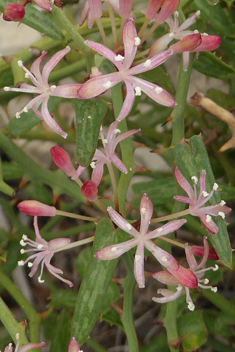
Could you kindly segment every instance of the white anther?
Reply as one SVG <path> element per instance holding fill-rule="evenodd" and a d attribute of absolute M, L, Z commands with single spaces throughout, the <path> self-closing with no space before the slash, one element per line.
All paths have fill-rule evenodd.
<path fill-rule="evenodd" d="M 40 283 L 44 283 L 44 279 L 43 281 L 39 276 L 38 279 L 39 284 Z"/>
<path fill-rule="evenodd" d="M 118 248 L 116 247 L 112 247 L 111 250 L 113 252 L 117 251 Z"/>
<path fill-rule="evenodd" d="M 172 38 L 173 38 L 175 34 L 172 32 L 170 34 L 169 32 L 169 37 Z"/>
<path fill-rule="evenodd" d="M 215 267 L 212 268 L 213 271 L 217 271 L 219 268 L 220 267 L 216 264 L 215 263 Z"/>
<path fill-rule="evenodd" d="M 3 88 L 5 92 L 6 91 L 10 91 L 11 89 L 11 88 L 6 86 L 6 87 Z"/>
<path fill-rule="evenodd" d="M 96 166 L 96 161 L 95 163 L 94 161 L 90 163 L 91 168 L 94 169 Z"/>
<path fill-rule="evenodd" d="M 168 261 L 166 257 L 164 256 L 162 256 L 161 259 L 163 262 L 167 262 Z"/>
<path fill-rule="evenodd" d="M 115 61 L 120 62 L 121 60 L 121 63 L 124 59 L 125 58 L 121 55 L 119 54 L 115 57 Z"/>
<path fill-rule="evenodd" d="M 21 254 L 24 254 L 26 252 L 24 251 L 26 250 L 22 249 L 20 251 Z"/>
<path fill-rule="evenodd" d="M 206 222 L 209 223 L 212 219 L 210 215 L 206 215 Z"/>
<path fill-rule="evenodd" d="M 198 30 L 194 30 L 193 32 L 194 34 L 198 34 L 200 32 Z"/>
<path fill-rule="evenodd" d="M 15 116 L 17 119 L 21 117 L 20 113 L 18 111 L 15 115 Z"/>
<path fill-rule="evenodd" d="M 131 168 L 128 170 L 132 171 L 134 169 Z"/>
<path fill-rule="evenodd" d="M 216 293 L 217 291 L 217 287 L 213 287 L 212 286 L 211 291 Z"/>
<path fill-rule="evenodd" d="M 32 262 L 28 262 L 28 264 L 27 264 L 30 269 L 33 265 L 33 263 Z"/>
<path fill-rule="evenodd" d="M 105 138 L 103 139 L 102 140 L 103 145 L 106 145 L 108 142 L 109 141 Z"/>
<path fill-rule="evenodd" d="M 201 35 L 204 36 L 208 36 L 208 33 L 205 32 Z"/>
<path fill-rule="evenodd" d="M 145 67 L 149 67 L 151 64 L 151 60 L 149 59 L 145 61 L 144 66 Z"/>
<path fill-rule="evenodd" d="M 52 85 L 51 87 L 50 85 L 50 90 L 53 91 L 56 89 L 56 85 Z"/>
<path fill-rule="evenodd" d="M 128 230 L 131 230 L 132 228 L 133 227 L 129 224 L 126 225 L 126 226 Z"/>
<path fill-rule="evenodd" d="M 134 40 L 135 46 L 139 46 L 141 43 L 141 41 L 139 37 L 138 37 L 134 38 Z"/>
<path fill-rule="evenodd" d="M 177 10 L 176 12 L 175 10 L 174 15 L 178 17 L 179 16 L 179 12 Z"/>
<path fill-rule="evenodd" d="M 23 240 L 27 240 L 28 239 L 27 235 L 23 234 L 22 237 Z"/>
<path fill-rule="evenodd" d="M 201 12 L 200 11 L 199 9 L 195 14 L 195 16 L 199 16 Z"/>
<path fill-rule="evenodd" d="M 19 333 L 16 333 L 16 340 L 19 340 Z"/>
<path fill-rule="evenodd" d="M 188 303 L 188 308 L 190 311 L 194 311 L 195 307 L 195 305 L 191 302 Z"/>
<path fill-rule="evenodd" d="M 107 89 L 111 87 L 112 85 L 111 81 L 108 81 L 104 83 L 103 86 L 103 87 Z"/>
<path fill-rule="evenodd" d="M 22 239 L 20 242 L 21 247 L 22 246 L 26 246 L 26 242 Z"/>
<path fill-rule="evenodd" d="M 196 185 L 198 182 L 198 178 L 196 176 L 192 176 L 191 178 L 194 182 Z"/>
<path fill-rule="evenodd" d="M 135 95 L 137 96 L 141 96 L 141 88 L 138 86 L 137 86 L 133 89 L 135 89 Z"/>
<path fill-rule="evenodd" d="M 218 184 L 216 183 L 214 183 L 213 188 L 213 189 L 215 192 L 218 188 Z"/>
<path fill-rule="evenodd" d="M 23 266 L 24 265 L 24 261 L 23 260 L 19 260 L 21 261 L 18 261 L 18 266 Z"/>
<path fill-rule="evenodd" d="M 23 112 L 27 113 L 28 111 L 28 109 L 26 105 L 23 109 Z"/>
<path fill-rule="evenodd" d="M 140 210 L 142 214 L 146 214 L 146 208 L 142 207 Z"/>
<path fill-rule="evenodd" d="M 121 133 L 120 129 L 115 129 L 114 131 L 114 135 L 115 134 Z"/>
<path fill-rule="evenodd" d="M 219 217 L 220 215 L 224 220 L 225 218 L 225 213 L 223 212 L 218 212 Z"/>
<path fill-rule="evenodd" d="M 221 200 L 220 205 L 223 206 L 227 203 L 223 200 Z"/>
<path fill-rule="evenodd" d="M 159 233 L 163 231 L 163 229 L 161 227 L 157 229 L 157 233 L 158 231 Z"/>
<path fill-rule="evenodd" d="M 176 289 L 177 291 L 181 291 L 182 290 L 182 286 L 180 285 L 178 285 Z"/>
<path fill-rule="evenodd" d="M 23 61 L 22 60 L 18 60 L 18 62 L 17 62 L 19 67 L 22 67 L 23 65 Z"/>
<path fill-rule="evenodd" d="M 141 257 L 140 255 L 135 255 L 135 261 L 139 261 Z"/>
<path fill-rule="evenodd" d="M 25 73 L 25 78 L 28 78 L 32 75 L 28 72 Z"/>
<path fill-rule="evenodd" d="M 209 282 L 210 281 L 206 278 L 206 280 L 205 278 L 203 282 L 205 283 L 203 284 L 208 284 Z"/>
<path fill-rule="evenodd" d="M 87 116 L 88 119 L 92 119 L 91 118 L 90 114 L 89 116 Z"/>
<path fill-rule="evenodd" d="M 158 94 L 159 94 L 163 92 L 163 89 L 160 87 L 155 87 L 154 91 Z"/>
<path fill-rule="evenodd" d="M 206 197 L 210 194 L 208 192 L 204 191 L 202 193 L 204 197 Z"/>
<path fill-rule="evenodd" d="M 43 248 L 43 244 L 38 244 L 37 247 L 37 249 L 41 250 Z"/>

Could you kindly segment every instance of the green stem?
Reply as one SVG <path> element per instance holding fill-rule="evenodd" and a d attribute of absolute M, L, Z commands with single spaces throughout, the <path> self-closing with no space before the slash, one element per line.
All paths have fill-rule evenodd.
<path fill-rule="evenodd" d="M 187 96 L 189 85 L 192 67 L 193 60 L 192 53 L 191 55 L 187 71 L 184 71 L 183 66 L 183 57 L 181 60 L 181 64 L 180 68 L 179 77 L 177 84 L 176 100 L 177 104 L 173 110 L 172 115 L 173 120 L 172 123 L 172 146 L 174 146 L 182 141 L 184 137 L 184 126 L 185 128 L 184 122 L 185 110 L 187 102 Z"/>
<path fill-rule="evenodd" d="M 16 285 L 0 270 L 0 282 L 1 284 L 9 293 L 15 300 L 26 315 L 29 320 L 30 340 L 32 342 L 38 342 L 40 338 L 40 318 L 30 303 L 25 297 Z"/>
<path fill-rule="evenodd" d="M 174 300 L 176 301 L 169 302 L 167 303 L 166 314 L 164 320 L 165 326 L 167 330 L 167 338 L 169 347 L 171 352 L 179 352 L 179 343 L 179 339 L 177 325 L 177 314 L 178 304 L 178 300 Z"/>
<path fill-rule="evenodd" d="M 119 211 L 119 209 L 118 196 L 116 180 L 113 168 L 111 163 L 109 163 L 111 162 L 107 163 L 107 165 L 109 172 L 111 181 L 114 194 L 114 199 L 115 207 L 116 211 Z"/>
<path fill-rule="evenodd" d="M 53 16 L 57 23 L 58 21 L 62 28 L 66 30 L 66 31 L 71 37 L 75 44 L 77 49 L 82 51 L 84 55 L 88 72 L 90 72 L 92 66 L 94 66 L 94 55 L 90 48 L 86 45 L 85 45 L 83 37 L 80 34 L 77 30 L 75 26 L 71 23 L 63 11 L 54 5 L 53 6 L 52 17 L 53 19 Z"/>
<path fill-rule="evenodd" d="M 128 342 L 129 352 L 139 352 L 138 341 L 134 324 L 133 314 L 132 310 L 133 304 L 133 298 L 134 290 L 136 282 L 134 275 L 133 258 L 130 252 L 123 255 L 123 259 L 127 270 L 127 275 L 123 282 L 123 293 L 124 297 L 123 304 L 123 309 L 122 320 L 124 328 L 127 338 Z"/>
<path fill-rule="evenodd" d="M 57 210 L 57 215 L 63 216 L 76 219 L 85 220 L 85 221 L 98 222 L 99 220 L 99 218 L 97 218 L 89 217 L 77 214 L 71 213 L 65 211 Z"/>
<path fill-rule="evenodd" d="M 150 222 L 152 223 L 156 223 L 165 221 L 170 220 L 190 214 L 189 209 L 188 209 L 175 213 L 165 216 L 157 218 L 152 218 Z"/>
<path fill-rule="evenodd" d="M 217 292 L 218 293 L 213 292 L 209 290 L 202 290 L 202 292 L 203 296 L 209 300 L 211 302 L 217 307 L 225 313 L 233 317 L 235 323 L 235 305 L 233 304 L 229 301 L 223 296 Z"/>

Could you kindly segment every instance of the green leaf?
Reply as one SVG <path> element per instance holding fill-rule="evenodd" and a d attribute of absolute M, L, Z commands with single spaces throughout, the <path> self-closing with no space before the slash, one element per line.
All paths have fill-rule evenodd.
<path fill-rule="evenodd" d="M 234 37 L 235 35 L 235 30 L 231 21 L 222 8 L 218 2 L 215 6 L 210 5 L 208 1 L 200 0 L 193 0 L 193 4 L 196 9 L 201 11 L 201 16 L 211 23 L 212 26 L 217 33 L 228 37 Z"/>
<path fill-rule="evenodd" d="M 51 297 L 51 301 L 50 304 L 52 307 L 63 308 L 74 308 L 76 303 L 76 299 L 77 297 L 76 292 L 68 290 L 64 290 L 60 289 L 61 290 L 56 290 L 52 291 L 50 297 Z"/>
<path fill-rule="evenodd" d="M 120 315 L 114 308 L 110 308 L 105 314 L 102 314 L 102 320 L 103 320 L 111 324 L 111 325 L 115 325 L 122 328 L 123 330 L 123 325 L 121 319 L 120 320 Z"/>
<path fill-rule="evenodd" d="M 10 180 L 20 178 L 22 178 L 24 174 L 24 170 L 21 167 L 14 163 L 10 162 L 3 162 L 2 165 L 2 175 L 4 180 Z"/>
<path fill-rule="evenodd" d="M 25 15 L 22 21 L 23 23 L 40 32 L 58 41 L 62 41 L 64 37 L 59 27 L 46 16 L 43 12 L 38 10 L 33 6 L 31 4 L 27 4 L 25 8 Z M 8 3 L 12 3 L 16 1 L 12 0 L 0 0 L 0 11 L 4 11 L 5 7 Z"/>
<path fill-rule="evenodd" d="M 175 147 L 176 164 L 187 179 L 190 181 L 192 176 L 196 176 L 199 178 L 202 170 L 206 170 L 206 177 L 207 189 L 208 191 L 212 189 L 215 182 L 215 180 L 210 164 L 206 149 L 201 138 L 198 136 L 193 136 L 189 141 L 188 145 L 184 144 L 180 144 Z M 208 237 L 211 243 L 215 249 L 218 255 L 225 265 L 230 267 L 232 262 L 232 250 L 231 250 L 229 238 L 227 230 L 226 223 L 220 216 L 213 218 L 219 229 L 218 233 L 214 235 L 207 230 Z M 219 204 L 221 199 L 218 191 L 212 197 L 208 203 L 209 204 Z"/>
<path fill-rule="evenodd" d="M 0 181 L 0 192 L 2 192 L 7 195 L 12 196 L 14 195 L 14 189 L 7 184 L 3 181 Z"/>
<path fill-rule="evenodd" d="M 77 258 L 77 266 L 79 273 L 83 279 L 87 268 L 92 256 L 92 249 L 91 247 L 87 247 L 83 249 L 82 249 L 79 254 Z"/>
<path fill-rule="evenodd" d="M 105 103 L 98 99 L 93 100 L 77 100 L 75 105 L 76 117 L 76 149 L 78 160 L 80 165 L 86 167 L 90 164 L 96 149 L 98 141 L 100 129 L 101 125 L 107 109 Z"/>
<path fill-rule="evenodd" d="M 199 54 L 199 58 L 194 60 L 193 63 L 193 67 L 198 71 L 206 75 L 207 76 L 214 77 L 220 79 L 228 79 L 234 77 L 235 73 L 235 69 L 228 65 L 220 59 L 210 52 L 202 52 Z"/>
<path fill-rule="evenodd" d="M 178 328 L 179 334 L 182 340 L 182 344 L 184 351 L 188 351 L 189 352 L 198 350 L 207 340 L 207 330 L 201 314 L 200 311 L 196 311 L 185 314 L 179 318 L 178 319 Z"/>
<path fill-rule="evenodd" d="M 25 188 L 25 194 L 28 200 L 29 199 L 33 199 L 38 201 L 42 203 L 50 205 L 53 204 L 53 196 L 51 191 L 40 182 L 38 181 L 31 181 Z"/>
<path fill-rule="evenodd" d="M 92 249 L 92 257 L 84 277 L 79 291 L 72 323 L 72 334 L 81 346 L 89 335 L 96 321 L 100 314 L 102 305 L 106 298 L 106 294 L 115 269 L 119 259 L 108 261 L 102 261 L 95 258 L 94 255 L 98 250 L 112 244 L 116 243 L 116 239 L 113 234 L 113 227 L 112 223 L 109 219 L 103 218 L 98 224 L 95 236 L 95 240 Z"/>
<path fill-rule="evenodd" d="M 54 327 L 54 332 L 52 342 L 50 348 L 50 352 L 62 352 L 67 351 L 69 342 L 70 330 L 71 317 L 69 313 L 66 311 L 62 311 L 61 315 L 58 318 Z"/>

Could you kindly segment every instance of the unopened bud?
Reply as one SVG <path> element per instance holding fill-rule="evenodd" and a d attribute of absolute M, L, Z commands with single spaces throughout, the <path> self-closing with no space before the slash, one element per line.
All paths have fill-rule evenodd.
<path fill-rule="evenodd" d="M 204 253 L 204 247 L 200 246 L 192 246 L 191 249 L 193 253 L 193 254 L 198 256 L 203 257 Z M 217 254 L 214 248 L 213 247 L 209 247 L 209 251 L 208 258 L 206 259 L 211 260 L 219 260 L 219 256 Z"/>
<path fill-rule="evenodd" d="M 17 206 L 20 211 L 27 214 L 34 216 L 48 216 L 53 217 L 56 215 L 57 211 L 55 207 L 47 205 L 35 200 L 26 200 L 21 202 L 17 205 Z"/>
<path fill-rule="evenodd" d="M 195 49 L 191 51 L 195 52 L 210 51 L 212 51 L 216 49 L 220 46 L 222 39 L 222 38 L 216 35 L 202 35 L 202 40 L 201 44 Z"/>
<path fill-rule="evenodd" d="M 72 176 L 74 175 L 76 171 L 73 165 L 69 155 L 64 149 L 58 146 L 55 146 L 50 149 L 50 150 L 52 158 L 56 165 L 62 170 L 63 170 L 66 175 L 71 177 Z"/>
<path fill-rule="evenodd" d="M 69 344 L 68 351 L 69 352 L 83 352 L 80 349 L 80 347 L 75 338 L 76 337 L 72 337 Z"/>
<path fill-rule="evenodd" d="M 94 202 L 97 198 L 98 189 L 95 183 L 94 182 L 90 180 L 91 181 L 86 181 L 83 185 L 81 189 L 82 194 L 86 197 L 89 201 Z"/>
<path fill-rule="evenodd" d="M 6 5 L 3 15 L 3 19 L 6 21 L 13 21 L 18 22 L 22 20 L 24 18 L 25 14 L 25 9 L 23 5 L 19 3 L 15 2 L 16 3 L 11 3 Z"/>
<path fill-rule="evenodd" d="M 187 36 L 182 39 L 178 42 L 170 46 L 169 49 L 171 49 L 174 51 L 174 55 L 175 54 L 187 51 L 191 51 L 198 47 L 201 44 L 202 40 L 201 34 L 194 34 Z"/>
<path fill-rule="evenodd" d="M 191 270 L 179 265 L 179 269 L 175 271 L 171 270 L 168 269 L 172 275 L 176 278 L 181 285 L 187 287 L 192 288 L 196 288 L 198 285 L 198 280 L 196 276 Z"/>

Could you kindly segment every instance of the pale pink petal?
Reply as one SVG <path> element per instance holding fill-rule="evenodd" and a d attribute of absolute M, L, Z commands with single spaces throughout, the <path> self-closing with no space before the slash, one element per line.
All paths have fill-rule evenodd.
<path fill-rule="evenodd" d="M 134 263 L 134 274 L 139 287 L 140 288 L 144 288 L 145 286 L 144 267 L 144 245 L 142 242 L 138 244 L 137 249 L 135 256 Z"/>
<path fill-rule="evenodd" d="M 175 200 L 189 204 L 193 204 L 193 200 L 190 199 L 190 198 L 183 196 L 174 196 L 173 199 Z"/>
<path fill-rule="evenodd" d="M 157 293 L 161 294 L 165 297 L 153 297 L 152 300 L 158 303 L 164 303 L 172 301 L 178 298 L 181 294 L 183 290 L 182 286 L 178 286 L 177 290 L 175 292 L 167 289 L 158 289 Z"/>
<path fill-rule="evenodd" d="M 118 116 L 117 120 L 120 121 L 127 117 L 131 110 L 134 103 L 135 98 L 135 94 L 134 89 L 131 83 L 130 84 L 126 78 L 124 81 L 126 85 L 127 91 L 127 93 L 123 104 L 120 112 Z"/>
<path fill-rule="evenodd" d="M 128 171 L 124 164 L 123 163 L 117 156 L 116 154 L 112 154 L 110 157 L 110 161 L 122 172 L 126 174 L 128 173 Z"/>
<path fill-rule="evenodd" d="M 79 26 L 82 26 L 86 19 L 88 15 L 89 8 L 89 4 L 88 1 L 86 1 L 82 10 L 81 16 L 79 24 Z"/>
<path fill-rule="evenodd" d="M 145 13 L 146 18 L 150 20 L 154 19 L 154 18 L 156 14 L 160 8 L 164 0 L 150 0 L 148 7 L 146 11 L 141 11 L 144 15 Z"/>
<path fill-rule="evenodd" d="M 182 219 L 178 220 L 174 220 L 148 233 L 145 238 L 149 240 L 155 238 L 166 235 L 172 232 L 176 231 L 186 223 L 188 221 L 185 219 Z"/>
<path fill-rule="evenodd" d="M 44 347 L 47 345 L 43 342 L 40 343 L 29 343 L 25 345 L 24 345 L 17 351 L 20 352 L 26 352 L 31 350 L 32 349 Z"/>
<path fill-rule="evenodd" d="M 206 236 L 203 237 L 204 248 L 203 248 L 204 250 L 202 259 L 200 263 L 197 267 L 197 269 L 204 268 L 205 268 L 206 263 L 209 258 L 209 253 L 210 249 Z M 218 257 L 217 254 L 213 248 L 211 246 L 211 249 L 213 249 L 216 255 L 216 257 Z"/>
<path fill-rule="evenodd" d="M 101 18 L 102 14 L 102 5 L 101 0 L 88 0 L 89 6 L 90 14 L 92 17 L 92 18 L 96 20 L 97 19 Z"/>
<path fill-rule="evenodd" d="M 68 137 L 67 136 L 67 133 L 63 131 L 55 121 L 51 115 L 48 110 L 47 103 L 48 105 L 49 95 L 47 98 L 46 96 L 42 103 L 41 113 L 42 113 L 43 118 L 45 122 L 50 128 L 51 129 L 56 133 L 60 135 L 64 138 Z"/>
<path fill-rule="evenodd" d="M 140 229 L 140 233 L 142 236 L 147 234 L 148 229 L 149 227 L 150 221 L 152 217 L 153 211 L 153 206 L 151 201 L 147 194 L 144 194 L 141 199 L 140 205 L 141 223 Z M 144 237 L 148 240 L 147 236 Z"/>
<path fill-rule="evenodd" d="M 123 230 L 133 236 L 139 239 L 140 237 L 140 235 L 138 231 L 128 222 L 118 213 L 111 207 L 108 207 L 107 210 L 109 213 L 109 215 L 114 223 Z"/>
<path fill-rule="evenodd" d="M 149 241 L 145 241 L 145 245 L 146 247 L 160 263 L 160 264 L 168 269 L 174 270 L 178 270 L 179 266 L 179 264 L 175 258 L 169 253 L 165 251 L 159 247 L 154 244 L 153 242 Z"/>
<path fill-rule="evenodd" d="M 64 98 L 78 98 L 77 94 L 78 90 L 81 86 L 82 84 L 75 83 L 71 83 L 69 84 L 62 85 L 56 86 L 56 87 L 51 93 L 50 95 L 52 96 L 56 96 Z"/>
<path fill-rule="evenodd" d="M 167 18 L 175 11 L 176 11 L 179 5 L 180 1 L 181 0 L 165 0 L 162 4 L 160 11 L 155 17 L 155 20 L 160 24 L 164 23 Z"/>
<path fill-rule="evenodd" d="M 194 198 L 194 192 L 192 187 L 187 180 L 183 175 L 177 166 L 175 166 L 174 171 L 174 173 L 176 180 L 181 187 L 181 189 L 182 187 L 187 194 L 188 194 L 189 198 L 193 200 Z"/>
<path fill-rule="evenodd" d="M 115 60 L 115 59 L 117 56 L 114 52 L 102 44 L 93 41 L 87 40 L 84 43 L 92 49 L 101 55 L 105 57 L 109 60 L 120 70 L 122 67 L 122 63 L 119 63 L 121 62 Z"/>
<path fill-rule="evenodd" d="M 188 244 L 189 243 L 185 243 L 185 252 L 187 261 L 189 265 L 190 269 L 192 269 L 192 271 L 195 271 L 197 269 L 198 265 L 193 253 Z"/>
<path fill-rule="evenodd" d="M 114 149 L 116 148 L 117 144 L 121 142 L 123 140 L 133 135 L 141 132 L 141 129 L 137 129 L 135 130 L 130 130 L 126 132 L 123 133 L 115 138 Z"/>
<path fill-rule="evenodd" d="M 115 259 L 119 257 L 123 254 L 128 251 L 132 248 L 138 245 L 138 241 L 137 239 L 133 239 L 128 241 L 114 245 L 111 245 L 104 248 L 95 253 L 95 257 L 98 259 L 103 260 L 108 260 Z"/>
<path fill-rule="evenodd" d="M 169 272 L 165 270 L 166 271 L 160 271 L 153 274 L 153 278 L 162 283 L 170 286 L 174 286 L 179 284 L 178 280 Z"/>
<path fill-rule="evenodd" d="M 80 165 L 79 166 L 76 172 L 72 178 L 70 179 L 75 180 L 83 173 L 83 171 L 87 168 Z"/>
<path fill-rule="evenodd" d="M 185 29 L 189 27 L 193 24 L 196 23 L 196 17 L 198 17 L 198 14 L 196 13 L 190 17 L 185 21 L 182 23 L 178 29 L 179 32 L 181 32 L 185 30 Z"/>
<path fill-rule="evenodd" d="M 93 168 L 91 180 L 95 183 L 97 187 L 100 185 L 103 175 L 104 162 L 99 161 L 98 163 L 97 161 L 94 170 Z"/>
<path fill-rule="evenodd" d="M 54 239 L 49 241 L 48 244 L 48 250 L 50 251 L 54 251 L 54 252 L 69 244 L 72 241 L 68 238 L 56 238 Z"/>
<path fill-rule="evenodd" d="M 207 215 L 203 214 L 199 214 L 201 215 L 198 215 L 205 226 L 212 234 L 216 234 L 218 231 L 219 230 L 217 226 L 213 220 L 211 218 L 208 222 L 208 218 Z M 194 215 L 193 213 L 192 215 Z"/>
<path fill-rule="evenodd" d="M 38 6 L 45 10 L 48 10 L 46 11 L 52 12 L 52 6 L 50 0 L 34 0 Z"/>
<path fill-rule="evenodd" d="M 123 27 L 123 35 L 124 51 L 124 55 L 123 68 L 125 71 L 128 70 L 132 63 L 136 54 L 137 49 L 137 45 L 135 45 L 135 38 L 137 37 L 137 33 L 135 25 L 133 19 L 128 19 L 130 20 L 127 20 Z"/>
<path fill-rule="evenodd" d="M 164 50 L 165 50 L 168 45 L 174 38 L 174 37 L 169 36 L 169 33 L 161 37 L 156 41 L 154 42 L 150 48 L 148 55 L 149 59 L 150 58 L 156 55 Z"/>
<path fill-rule="evenodd" d="M 45 85 L 48 84 L 48 79 L 49 75 L 52 70 L 71 49 L 68 45 L 66 48 L 59 51 L 50 58 L 50 59 L 45 65 L 42 71 L 42 76 L 43 82 Z"/>
<path fill-rule="evenodd" d="M 48 54 L 48 52 L 44 51 L 43 51 L 41 56 L 35 60 L 31 66 L 30 70 L 31 72 L 36 78 L 40 84 L 43 84 L 43 81 L 40 69 L 40 64 L 41 66 L 42 61 Z"/>
<path fill-rule="evenodd" d="M 59 269 L 54 267 L 50 264 L 45 265 L 47 266 L 49 272 L 54 276 L 60 280 L 67 284 L 71 287 L 75 286 L 74 285 L 71 281 L 65 279 L 57 273 L 57 270 L 60 270 L 61 275 L 63 272 Z"/>

